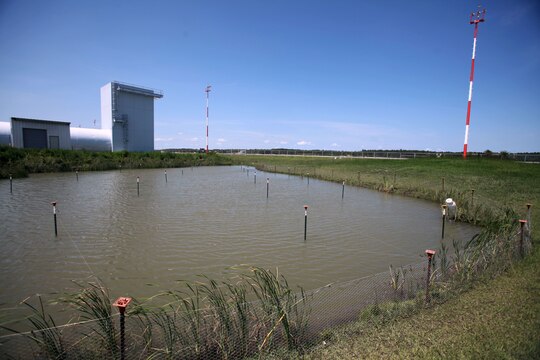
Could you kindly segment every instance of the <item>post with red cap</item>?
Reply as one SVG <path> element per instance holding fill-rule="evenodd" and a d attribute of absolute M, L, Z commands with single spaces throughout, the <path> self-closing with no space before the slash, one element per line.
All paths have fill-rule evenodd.
<path fill-rule="evenodd" d="M 120 349 L 120 356 L 121 360 L 125 360 L 125 311 L 127 306 L 131 302 L 132 298 L 128 297 L 119 297 L 112 305 L 119 309 L 120 317 L 120 342 L 121 340 Z"/>
<path fill-rule="evenodd" d="M 520 256 L 523 257 L 524 255 L 524 228 L 526 223 L 527 225 L 527 220 L 519 220 L 520 226 L 520 243 L 519 248 Z"/>
<path fill-rule="evenodd" d="M 53 207 L 53 211 L 54 225 L 55 236 L 58 236 L 57 227 L 57 223 L 56 206 L 57 202 L 55 201 L 54 201 L 51 203 Z"/>
<path fill-rule="evenodd" d="M 304 231 L 304 240 L 306 240 L 307 236 L 307 226 L 308 210 L 308 205 L 304 205 L 305 213 Z"/>
<path fill-rule="evenodd" d="M 425 252 L 428 257 L 427 280 L 426 278 L 426 291 L 425 302 L 427 305 L 430 301 L 429 289 L 430 285 L 431 270 L 432 264 L 432 259 L 436 252 L 435 250 L 426 249 Z"/>

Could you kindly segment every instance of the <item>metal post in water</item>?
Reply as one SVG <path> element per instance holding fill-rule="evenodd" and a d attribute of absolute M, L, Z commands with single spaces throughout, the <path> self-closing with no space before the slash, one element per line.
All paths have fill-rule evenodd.
<path fill-rule="evenodd" d="M 342 188 L 342 200 L 344 197 L 345 183 L 345 181 L 343 181 Z"/>
<path fill-rule="evenodd" d="M 166 184 L 168 182 L 167 175 L 167 171 L 165 170 L 164 172 Z"/>
<path fill-rule="evenodd" d="M 475 189 L 471 189 L 471 209 L 474 205 L 474 195 Z"/>
<path fill-rule="evenodd" d="M 120 313 L 120 359 L 123 360 L 125 359 L 125 311 L 128 304 L 130 303 L 132 299 L 128 297 L 119 297 L 112 305 L 118 308 Z"/>
<path fill-rule="evenodd" d="M 183 173 L 183 168 L 181 171 L 182 176 L 184 172 Z"/>
<path fill-rule="evenodd" d="M 432 259 L 433 255 L 435 255 L 436 251 L 434 250 L 429 250 L 429 249 L 425 251 L 425 252 L 428 257 L 427 280 L 426 278 L 426 290 L 425 303 L 428 304 L 430 300 L 429 292 L 430 282 Z"/>
<path fill-rule="evenodd" d="M 76 170 L 76 181 L 78 182 L 79 179 L 78 174 L 78 170 Z"/>
<path fill-rule="evenodd" d="M 304 231 L 304 240 L 306 240 L 307 236 L 307 226 L 308 210 L 308 205 L 304 205 L 305 213 Z"/>
<path fill-rule="evenodd" d="M 310 181 L 309 174 L 309 173 L 306 174 L 307 180 L 307 185 L 309 185 L 309 179 Z"/>
<path fill-rule="evenodd" d="M 268 199 L 269 195 L 269 178 L 267 178 L 266 196 Z"/>
<path fill-rule="evenodd" d="M 140 194 L 140 179 L 138 175 L 137 177 L 137 196 L 141 195 Z"/>
<path fill-rule="evenodd" d="M 524 255 L 524 227 L 526 223 L 527 225 L 527 220 L 519 220 L 520 226 L 520 241 L 519 248 L 520 256 L 523 257 Z"/>
<path fill-rule="evenodd" d="M 445 226 L 447 209 L 447 205 L 442 205 L 442 239 L 444 239 L 445 231 Z"/>
<path fill-rule="evenodd" d="M 10 184 L 10 194 L 12 194 L 12 183 L 13 181 L 11 173 L 9 176 Z"/>
<path fill-rule="evenodd" d="M 255 171 L 254 176 L 254 184 L 256 184 L 256 180 L 257 174 Z"/>
<path fill-rule="evenodd" d="M 55 236 L 58 236 L 57 225 L 57 221 L 56 206 L 57 202 L 55 201 L 54 201 L 51 203 L 53 207 L 53 211 L 54 225 Z"/>
<path fill-rule="evenodd" d="M 249 177 L 249 169 L 247 169 L 247 177 Z"/>

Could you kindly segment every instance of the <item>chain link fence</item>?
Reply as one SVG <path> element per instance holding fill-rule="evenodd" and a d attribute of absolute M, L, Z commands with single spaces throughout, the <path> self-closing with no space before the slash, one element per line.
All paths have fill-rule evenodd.
<path fill-rule="evenodd" d="M 57 327 L 42 303 L 29 306 L 31 313 L 27 319 L 33 330 L 27 332 L 5 333 L 0 336 L 0 357 L 10 359 L 234 359 L 261 357 L 277 349 L 300 351 L 320 342 L 324 331 L 355 321 L 360 321 L 401 306 L 422 307 L 432 301 L 442 299 L 481 276 L 493 276 L 505 270 L 515 261 L 526 255 L 532 250 L 530 208 L 526 221 L 516 224 L 515 220 L 502 224 L 496 232 L 486 230 L 464 245 L 450 249 L 443 247 L 433 255 L 428 255 L 423 262 L 394 268 L 390 266 L 389 271 L 349 281 L 333 283 L 307 292 L 291 289 L 284 278 L 264 269 L 253 268 L 234 283 L 219 283 L 210 279 L 206 282 L 186 284 L 186 290 L 163 294 L 163 301 L 158 307 L 134 302 L 127 306 L 125 317 L 115 311 L 106 291 L 96 286 L 87 292 L 82 292 L 74 302 L 85 315 L 94 314 L 93 319 Z M 100 311 L 108 316 L 99 317 Z"/>

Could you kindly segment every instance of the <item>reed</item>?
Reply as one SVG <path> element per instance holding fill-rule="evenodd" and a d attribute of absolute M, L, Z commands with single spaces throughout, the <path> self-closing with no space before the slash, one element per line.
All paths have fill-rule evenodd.
<path fill-rule="evenodd" d="M 97 328 L 91 327 L 92 333 L 97 335 L 108 355 L 116 358 L 119 352 L 117 334 L 113 321 L 112 304 L 113 302 L 110 297 L 108 289 L 100 283 L 89 282 L 86 286 L 79 285 L 83 289 L 78 293 L 69 295 L 61 300 L 67 303 L 73 305 L 80 314 L 80 319 L 85 320 L 90 320 L 97 324 Z"/>
<path fill-rule="evenodd" d="M 51 359 L 67 359 L 67 354 L 64 346 L 64 342 L 60 328 L 56 326 L 55 322 L 51 315 L 46 312 L 44 307 L 42 298 L 39 294 L 38 297 L 39 307 L 34 306 L 27 301 L 23 301 L 23 304 L 31 310 L 31 314 L 26 318 L 32 327 L 32 331 L 22 334 L 37 344 L 38 347 L 41 351 L 41 355 Z M 14 333 L 20 333 L 19 331 L 3 326 L 0 327 Z"/>

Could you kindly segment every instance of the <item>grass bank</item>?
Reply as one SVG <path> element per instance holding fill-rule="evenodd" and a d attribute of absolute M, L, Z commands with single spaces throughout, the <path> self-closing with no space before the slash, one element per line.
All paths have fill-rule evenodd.
<path fill-rule="evenodd" d="M 169 152 L 100 152 L 40 149 L 18 149 L 6 146 L 0 146 L 0 178 L 8 178 L 11 173 L 13 177 L 25 177 L 30 173 L 86 171 L 140 168 L 170 168 L 211 165 L 231 165 L 231 160 L 214 153 L 205 154 L 201 153 L 176 154 Z"/>
<path fill-rule="evenodd" d="M 275 354 L 276 358 L 329 359 L 374 358 L 540 358 L 540 253 L 537 240 L 534 251 L 525 260 L 511 266 L 507 272 L 493 279 L 486 277 L 478 279 L 457 296 L 450 297 L 436 307 L 424 308 L 407 304 L 396 311 L 387 307 L 374 316 L 325 333 L 319 345 L 303 354 L 291 353 Z M 482 224 L 497 216 L 507 207 L 512 208 L 521 219 L 525 217 L 526 203 L 540 204 L 539 165 L 488 159 L 473 159 L 466 161 L 459 159 L 412 159 L 403 161 L 370 159 L 248 156 L 236 156 L 234 162 L 272 171 L 295 174 L 338 182 L 345 181 L 348 185 L 361 186 L 378 190 L 440 202 L 450 195 L 457 200 L 461 220 Z M 539 211 L 532 206 L 532 239 L 538 239 Z"/>

